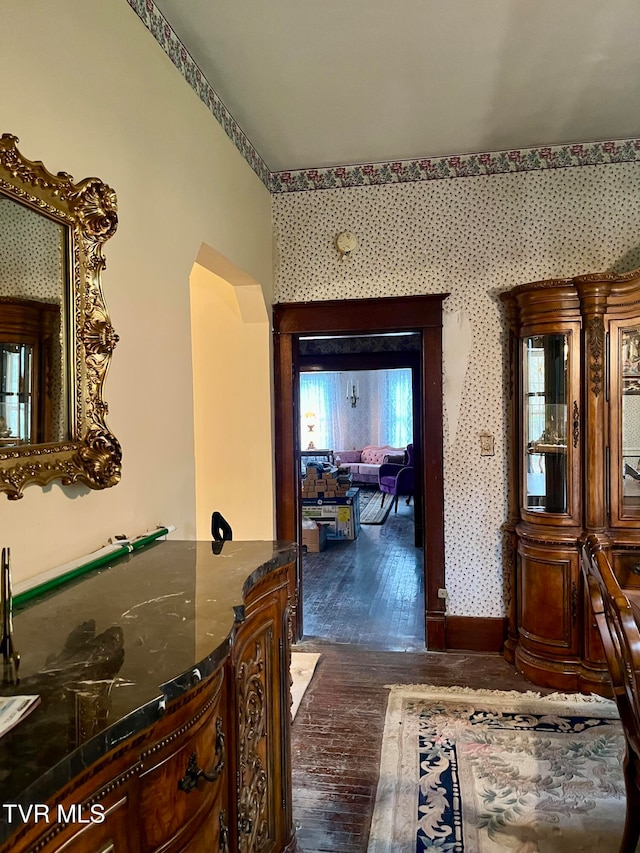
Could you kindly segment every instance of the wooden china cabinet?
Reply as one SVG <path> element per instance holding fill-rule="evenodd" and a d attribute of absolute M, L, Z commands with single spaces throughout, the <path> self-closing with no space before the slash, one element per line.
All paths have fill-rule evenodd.
<path fill-rule="evenodd" d="M 536 684 L 557 689 L 608 692 L 609 681 L 600 643 L 582 583 L 579 561 L 579 542 L 594 533 L 609 554 L 622 586 L 640 586 L 640 269 L 624 275 L 598 274 L 523 284 L 501 295 L 509 322 L 510 398 L 510 490 L 505 567 L 510 585 L 509 633 L 504 653 L 525 677 Z"/>

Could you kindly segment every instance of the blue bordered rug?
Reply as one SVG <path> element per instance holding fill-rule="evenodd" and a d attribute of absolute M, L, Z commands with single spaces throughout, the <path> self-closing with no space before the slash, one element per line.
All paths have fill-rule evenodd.
<path fill-rule="evenodd" d="M 423 853 L 430 850 L 445 853 L 575 853 L 579 851 L 617 853 L 624 821 L 625 796 L 621 765 L 624 754 L 624 740 L 615 703 L 595 696 L 526 693 L 423 686 L 392 685 L 390 691 L 382 749 L 380 778 L 367 853 Z"/>

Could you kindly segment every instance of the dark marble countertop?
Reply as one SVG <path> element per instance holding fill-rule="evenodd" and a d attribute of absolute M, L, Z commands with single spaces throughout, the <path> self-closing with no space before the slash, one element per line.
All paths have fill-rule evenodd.
<path fill-rule="evenodd" d="M 220 553 L 214 554 L 211 542 L 158 541 L 30 601 L 14 614 L 14 640 L 21 657 L 18 686 L 0 685 L 0 695 L 39 694 L 42 702 L 31 714 L 0 739 L 0 803 L 45 803 L 68 781 L 107 751 L 161 717 L 167 704 L 216 669 L 227 656 L 237 610 L 249 588 L 266 574 L 296 558 L 294 544 L 262 541 L 224 543 Z M 4 814 L 0 813 L 0 841 L 11 833 Z M 79 724 L 78 706 L 88 709 Z"/>

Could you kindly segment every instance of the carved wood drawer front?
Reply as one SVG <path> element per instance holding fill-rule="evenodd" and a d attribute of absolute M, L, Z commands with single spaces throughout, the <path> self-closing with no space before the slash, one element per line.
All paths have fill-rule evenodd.
<path fill-rule="evenodd" d="M 135 768 L 110 782 L 87 800 L 71 794 L 52 809 L 50 817 L 51 825 L 36 841 L 32 840 L 25 845 L 16 845 L 15 850 L 33 853 L 46 850 L 61 853 L 137 853 L 139 849 L 136 829 L 137 821 L 137 811 Z"/>
<path fill-rule="evenodd" d="M 143 763 L 144 768 L 140 778 L 140 830 L 142 851 L 169 850 L 181 850 L 188 837 L 197 830 L 207 838 L 202 840 L 211 845 L 219 832 L 218 824 L 202 814 L 213 810 L 215 801 L 223 798 L 222 790 L 227 781 L 227 749 L 225 711 L 219 694 L 214 703 L 204 711 L 200 720 L 188 722 L 153 748 L 153 753 Z M 210 824 L 209 830 L 202 833 L 202 822 Z M 210 847 L 217 853 L 217 847 Z"/>
<path fill-rule="evenodd" d="M 56 849 L 57 853 L 85 853 L 90 850 L 94 853 L 133 853 L 138 850 L 134 832 L 132 837 L 131 827 L 137 818 L 127 797 L 123 797 L 106 812 L 104 822 L 97 824 L 93 823 L 84 827 Z"/>

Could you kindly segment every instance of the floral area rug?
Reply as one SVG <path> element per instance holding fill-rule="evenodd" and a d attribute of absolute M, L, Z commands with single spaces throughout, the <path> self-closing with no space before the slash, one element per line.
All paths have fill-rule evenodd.
<path fill-rule="evenodd" d="M 622 770 L 624 740 L 615 702 L 595 696 L 526 693 L 419 686 L 391 685 L 382 749 L 380 778 L 367 853 L 421 853 L 428 850 L 443 853 L 576 853 L 582 851 L 617 853 L 623 828 L 626 802 Z"/>

